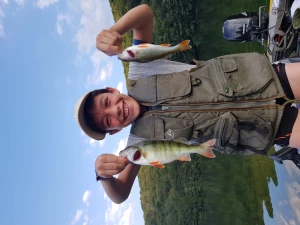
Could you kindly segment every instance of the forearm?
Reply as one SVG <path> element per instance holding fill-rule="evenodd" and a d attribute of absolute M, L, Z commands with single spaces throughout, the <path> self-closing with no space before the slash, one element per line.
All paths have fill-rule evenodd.
<path fill-rule="evenodd" d="M 144 4 L 136 7 L 130 10 L 113 25 L 109 30 L 115 31 L 122 35 L 128 31 L 133 30 L 134 32 L 134 38 L 139 39 L 148 39 L 143 41 L 152 42 L 152 33 L 153 17 L 153 13 L 151 9 L 148 5 Z"/>
<path fill-rule="evenodd" d="M 115 203 L 119 204 L 123 202 L 127 199 L 129 195 L 134 182 L 135 178 L 137 175 L 140 168 L 140 166 L 139 165 L 129 164 L 119 175 L 116 179 L 114 177 L 110 179 L 105 181 L 101 181 L 101 183 L 108 197 Z"/>

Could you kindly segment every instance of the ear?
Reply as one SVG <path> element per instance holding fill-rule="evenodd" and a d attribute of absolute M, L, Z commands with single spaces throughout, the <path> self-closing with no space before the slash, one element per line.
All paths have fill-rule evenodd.
<path fill-rule="evenodd" d="M 109 91 L 109 92 L 114 94 L 115 93 L 121 94 L 119 93 L 121 92 L 117 89 L 110 87 L 108 87 L 104 88 Z"/>
<path fill-rule="evenodd" d="M 123 129 L 115 129 L 108 132 L 111 136 L 112 135 L 115 134 L 122 130 Z"/>

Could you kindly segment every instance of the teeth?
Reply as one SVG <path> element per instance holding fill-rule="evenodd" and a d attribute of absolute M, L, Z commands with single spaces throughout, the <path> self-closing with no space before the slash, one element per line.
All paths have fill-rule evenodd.
<path fill-rule="evenodd" d="M 124 106 L 125 104 L 124 111 L 124 119 L 126 119 L 128 115 L 128 111 L 129 111 L 128 107 L 125 103 Z"/>

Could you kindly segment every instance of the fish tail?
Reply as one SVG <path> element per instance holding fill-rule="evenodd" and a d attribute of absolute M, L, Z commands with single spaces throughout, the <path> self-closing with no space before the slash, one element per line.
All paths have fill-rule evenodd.
<path fill-rule="evenodd" d="M 205 149 L 198 154 L 200 154 L 208 158 L 214 158 L 216 157 L 212 150 L 213 147 L 216 141 L 216 139 L 212 139 L 210 140 L 209 140 L 206 142 L 201 145 L 203 145 Z"/>
<path fill-rule="evenodd" d="M 184 51 L 192 48 L 193 47 L 189 45 L 190 40 L 186 40 L 182 41 L 182 42 L 178 44 L 179 47 L 179 51 Z"/>

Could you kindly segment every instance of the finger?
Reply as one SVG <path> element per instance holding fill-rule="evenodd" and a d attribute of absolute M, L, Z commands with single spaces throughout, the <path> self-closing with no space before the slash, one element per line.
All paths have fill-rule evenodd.
<path fill-rule="evenodd" d="M 112 45 L 118 45 L 120 46 L 122 42 L 122 38 L 120 34 L 115 31 L 104 30 L 102 31 L 101 31 L 97 37 L 96 41 L 98 42 L 107 44 Z"/>
<path fill-rule="evenodd" d="M 106 170 L 102 171 L 97 171 L 97 175 L 104 178 L 109 178 L 120 173 L 122 171 L 114 170 Z"/>
<path fill-rule="evenodd" d="M 123 40 L 122 36 L 117 32 L 115 31 L 113 31 L 113 33 L 117 38 L 118 41 L 120 45 L 122 44 Z"/>
<path fill-rule="evenodd" d="M 110 154 L 102 154 L 97 157 L 96 162 L 99 161 L 103 163 L 108 163 L 123 164 L 125 163 L 126 164 L 128 163 L 128 159 L 124 158 L 121 157 L 116 155 Z"/>
<path fill-rule="evenodd" d="M 97 49 L 105 53 L 110 56 L 117 54 L 122 52 L 122 48 L 119 46 L 114 46 L 101 43 L 97 43 L 97 46 L 96 44 Z"/>
<path fill-rule="evenodd" d="M 128 163 L 103 163 L 104 164 L 100 164 L 96 166 L 96 169 L 100 171 L 103 170 L 116 170 L 121 171 L 125 169 L 128 164 Z"/>

